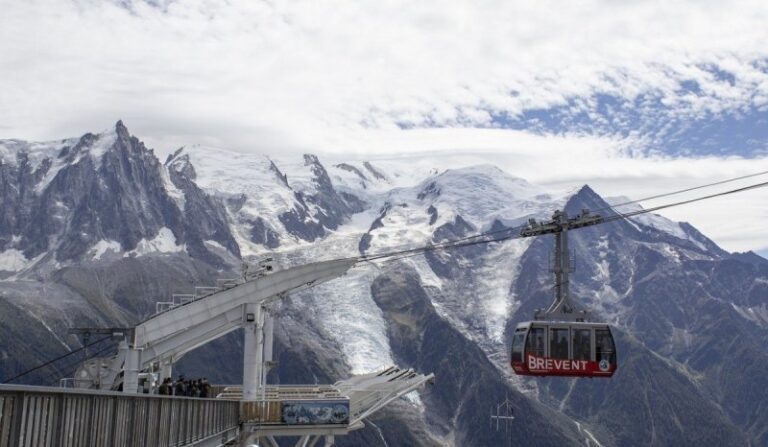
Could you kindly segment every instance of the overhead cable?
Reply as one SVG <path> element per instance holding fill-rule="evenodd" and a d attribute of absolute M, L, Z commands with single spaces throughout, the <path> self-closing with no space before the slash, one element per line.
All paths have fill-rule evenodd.
<path fill-rule="evenodd" d="M 405 258 L 431 251 L 456 248 L 515 239 L 524 237 L 518 233 L 527 226 L 525 225 L 486 232 L 436 244 L 431 244 L 414 248 L 357 257 L 362 262 L 370 262 L 388 258 Z M 636 216 L 660 210 L 714 198 L 756 189 L 768 186 L 768 181 L 730 190 L 648 208 L 626 213 L 620 213 L 606 218 L 600 223 L 607 223 L 630 218 Z M 513 233 L 500 237 L 488 237 L 500 233 Z"/>
<path fill-rule="evenodd" d="M 646 197 L 616 204 L 613 204 L 606 207 L 594 210 L 590 210 L 596 213 L 604 210 L 642 202 L 670 196 L 692 191 L 720 185 L 768 174 L 768 170 L 755 173 L 731 178 L 711 183 L 696 186 L 669 192 Z"/>
<path fill-rule="evenodd" d="M 45 367 L 60 360 L 94 345 L 110 338 L 112 336 L 107 336 L 105 337 L 87 344 L 75 350 L 69 352 L 44 363 L 27 370 L 8 379 L 2 381 L 2 383 L 8 383 L 13 381 L 30 373 Z"/>

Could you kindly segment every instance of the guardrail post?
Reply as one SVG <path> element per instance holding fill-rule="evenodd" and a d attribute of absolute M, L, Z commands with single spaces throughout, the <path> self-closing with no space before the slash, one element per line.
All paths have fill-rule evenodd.
<path fill-rule="evenodd" d="M 135 426 L 135 419 L 136 401 L 133 397 L 130 400 L 130 409 L 128 413 L 130 414 L 129 423 L 127 426 L 128 428 L 128 446 L 134 446 L 134 432 L 131 428 Z"/>
<path fill-rule="evenodd" d="M 110 398 L 111 407 L 112 411 L 112 415 L 109 428 L 110 433 L 109 434 L 109 445 L 114 447 L 115 443 L 116 432 L 118 405 L 118 399 L 114 396 Z"/>
<path fill-rule="evenodd" d="M 91 397 L 88 412 L 88 417 L 86 421 L 87 427 L 86 445 L 91 446 L 93 437 L 92 436 L 94 428 L 93 419 L 95 403 L 95 396 Z"/>
<path fill-rule="evenodd" d="M 149 419 L 151 412 L 151 406 L 152 402 L 148 401 L 142 402 L 142 407 L 144 411 L 143 421 L 144 431 L 144 440 L 143 445 L 148 447 L 149 443 L 150 433 Z"/>
<path fill-rule="evenodd" d="M 55 412 L 54 416 L 55 420 L 54 425 L 52 432 L 52 447 L 58 447 L 64 444 L 63 440 L 64 436 L 63 429 L 64 425 L 62 421 L 64 414 L 64 395 L 57 395 L 56 398 Z"/>
<path fill-rule="evenodd" d="M 163 412 L 163 400 L 156 400 L 158 409 L 157 414 L 155 421 L 157 422 L 156 437 L 156 445 L 161 446 L 160 442 L 161 438 L 161 432 Z"/>
<path fill-rule="evenodd" d="M 26 421 L 27 403 L 27 399 L 25 393 L 21 392 L 20 395 L 19 406 L 19 410 L 16 415 L 16 421 L 14 421 L 15 431 L 13 439 L 17 444 L 15 445 L 21 445 L 24 438 L 24 432 L 23 434 L 24 426 Z"/>

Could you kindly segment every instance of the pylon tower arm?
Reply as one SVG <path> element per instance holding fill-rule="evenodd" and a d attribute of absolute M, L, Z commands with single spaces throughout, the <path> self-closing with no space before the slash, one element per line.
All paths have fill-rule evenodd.
<path fill-rule="evenodd" d="M 568 245 L 568 231 L 574 229 L 600 224 L 605 221 L 603 217 L 597 214 L 591 214 L 588 209 L 583 209 L 581 213 L 573 218 L 568 218 L 566 212 L 558 210 L 554 212 L 551 220 L 539 223 L 534 219 L 529 219 L 529 225 L 520 232 L 521 237 L 533 237 L 548 234 L 555 234 L 555 240 L 554 261 L 553 266 L 555 298 L 552 304 L 546 310 L 536 311 L 535 319 L 555 319 L 584 321 L 588 315 L 587 311 L 577 309 L 571 302 L 569 292 L 569 276 L 574 270 Z"/>

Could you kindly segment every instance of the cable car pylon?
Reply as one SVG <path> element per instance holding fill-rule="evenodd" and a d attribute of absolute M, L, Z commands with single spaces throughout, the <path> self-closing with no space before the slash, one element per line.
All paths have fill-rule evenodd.
<path fill-rule="evenodd" d="M 555 300 L 547 310 L 540 309 L 536 311 L 534 319 L 539 320 L 584 321 L 588 318 L 588 310 L 577 310 L 570 300 L 569 287 L 569 274 L 575 271 L 568 245 L 568 230 L 575 229 L 599 224 L 605 221 L 600 215 L 590 213 L 588 209 L 583 209 L 580 215 L 569 219 L 564 211 L 556 210 L 550 221 L 539 223 L 534 219 L 529 219 L 529 225 L 521 231 L 521 237 L 532 237 L 550 234 L 555 234 L 554 260 L 551 270 L 554 274 Z"/>
<path fill-rule="evenodd" d="M 532 218 L 520 233 L 520 237 L 532 237 L 550 234 L 555 234 L 554 262 L 551 269 L 554 274 L 555 300 L 546 310 L 540 309 L 535 312 L 533 321 L 518 324 L 513 337 L 511 357 L 511 366 L 517 375 L 596 377 L 611 377 L 617 368 L 615 345 L 609 326 L 604 323 L 589 322 L 589 311 L 577 308 L 571 301 L 569 291 L 569 276 L 575 269 L 568 249 L 568 234 L 570 230 L 601 224 L 607 221 L 598 214 L 591 214 L 588 209 L 583 209 L 580 214 L 570 219 L 564 211 L 556 210 L 551 220 L 540 223 Z"/>

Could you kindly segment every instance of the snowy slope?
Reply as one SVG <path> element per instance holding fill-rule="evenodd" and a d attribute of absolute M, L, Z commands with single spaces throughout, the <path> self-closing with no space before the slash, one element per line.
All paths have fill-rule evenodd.
<path fill-rule="evenodd" d="M 178 149 L 166 163 L 167 170 L 183 170 L 187 166 L 193 171 L 192 180 L 207 193 L 238 204 L 228 207 L 233 232 L 243 255 L 248 256 L 264 253 L 264 247 L 254 244 L 249 236 L 254 221 L 259 220 L 263 222 L 264 230 L 283 235 L 287 233 L 278 216 L 295 209 L 299 205 L 295 193 L 288 185 L 283 175 L 268 157 L 255 154 L 246 154 L 209 147 L 196 145 Z M 171 182 L 167 189 L 177 189 Z M 180 195 L 180 201 L 184 198 L 183 191 Z"/>
<path fill-rule="evenodd" d="M 370 252 L 395 247 L 426 243 L 430 240 L 435 230 L 445 224 L 455 222 L 458 217 L 467 223 L 476 232 L 488 231 L 494 223 L 512 227 L 532 216 L 539 218 L 547 217 L 565 199 L 552 197 L 539 188 L 523 180 L 512 176 L 488 164 L 458 169 L 451 169 L 430 177 L 413 187 L 397 188 L 388 193 L 378 220 L 371 229 Z"/>
<path fill-rule="evenodd" d="M 641 214 L 630 219 L 634 223 L 660 231 L 682 240 L 688 240 L 703 250 L 706 250 L 705 245 L 692 235 L 685 231 L 684 227 L 679 223 L 654 213 Z M 638 203 L 626 203 L 632 201 L 628 197 L 622 196 L 605 198 L 605 200 L 608 204 L 612 205 L 617 212 L 622 213 L 629 213 L 645 209 Z M 625 204 L 620 206 L 614 206 L 618 204 Z"/>
<path fill-rule="evenodd" d="M 540 188 L 489 165 L 481 165 L 447 170 L 432 175 L 413 186 L 393 189 L 384 196 L 383 203 L 362 244 L 366 253 L 377 253 L 420 246 L 436 241 L 489 231 L 499 225 L 510 227 L 523 223 L 530 217 L 541 219 L 549 217 L 554 209 L 561 207 L 566 198 L 550 196 Z M 518 263 L 531 241 L 527 240 L 512 240 L 487 245 L 479 257 L 464 265 L 461 252 L 438 253 L 437 258 L 452 259 L 465 267 L 462 273 L 448 275 L 435 269 L 436 265 L 420 256 L 402 260 L 417 271 L 438 314 L 449 321 L 467 337 L 480 345 L 489 357 L 495 358 L 500 369 L 505 362 L 504 333 L 507 319 L 519 305 L 512 288 L 518 273 Z M 460 228 L 467 234 L 454 234 L 455 228 Z"/>
<path fill-rule="evenodd" d="M 17 164 L 21 162 L 20 155 L 24 155 L 34 170 L 46 159 L 53 159 L 57 158 L 62 149 L 66 147 L 73 147 L 77 142 L 79 138 L 71 138 L 62 140 L 45 142 L 29 142 L 22 140 L 0 140 L 0 162 L 8 164 Z"/>
<path fill-rule="evenodd" d="M 108 129 L 96 134 L 88 134 L 80 138 L 70 138 L 56 141 L 44 142 L 28 142 L 20 140 L 0 140 L 0 160 L 5 163 L 11 163 L 17 165 L 22 161 L 22 156 L 33 172 L 38 172 L 42 173 L 35 185 L 35 191 L 41 194 L 62 168 L 80 162 L 83 157 L 90 157 L 97 168 L 103 156 L 115 142 L 117 135 L 115 129 Z"/>

